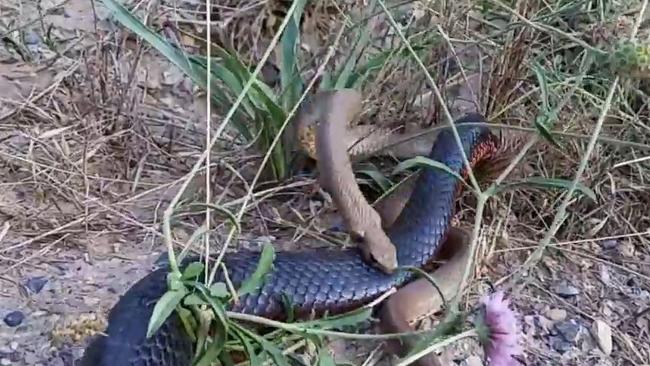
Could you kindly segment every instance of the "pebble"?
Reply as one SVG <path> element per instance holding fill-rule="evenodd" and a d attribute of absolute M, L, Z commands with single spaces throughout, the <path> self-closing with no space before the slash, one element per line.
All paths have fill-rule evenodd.
<path fill-rule="evenodd" d="M 483 366 L 483 362 L 481 358 L 475 355 L 471 355 L 473 356 L 469 356 L 465 361 L 465 365 L 468 366 Z"/>
<path fill-rule="evenodd" d="M 36 294 L 40 292 L 44 287 L 47 284 L 48 280 L 45 276 L 36 276 L 38 277 L 33 277 L 27 280 L 25 284 L 25 286 L 31 293 Z"/>
<path fill-rule="evenodd" d="M 600 242 L 603 249 L 608 250 L 615 249 L 618 245 L 619 244 L 618 240 L 612 239 L 608 239 L 610 240 L 604 240 Z"/>
<path fill-rule="evenodd" d="M 613 347 L 611 329 L 604 321 L 598 319 L 593 322 L 591 329 L 592 336 L 594 337 L 599 347 L 606 355 L 610 355 Z"/>
<path fill-rule="evenodd" d="M 3 319 L 5 323 L 6 324 L 10 327 L 15 327 L 21 324 L 24 319 L 24 314 L 20 311 L 16 310 L 9 313 Z"/>
<path fill-rule="evenodd" d="M 565 281 L 563 281 L 563 282 L 554 287 L 554 292 L 560 296 L 565 298 L 575 296 L 579 294 L 580 294 L 580 290 L 576 287 L 569 284 Z"/>
<path fill-rule="evenodd" d="M 36 45 L 40 43 L 40 37 L 37 32 L 29 31 L 24 34 L 24 40 L 25 44 L 30 45 Z"/>
<path fill-rule="evenodd" d="M 563 321 L 567 318 L 567 314 L 566 310 L 557 308 L 554 308 L 549 310 L 545 313 L 546 317 L 555 322 Z"/>
<path fill-rule="evenodd" d="M 551 340 L 551 347 L 555 350 L 561 353 L 563 353 L 567 351 L 572 348 L 572 344 L 564 339 L 563 337 L 559 336 L 554 336 L 550 338 Z"/>
<path fill-rule="evenodd" d="M 560 336 L 568 342 L 574 343 L 578 338 L 578 334 L 580 330 L 580 326 L 574 319 L 568 320 L 556 323 L 554 327 L 558 334 Z"/>
<path fill-rule="evenodd" d="M 624 242 L 619 245 L 618 249 L 620 254 L 625 257 L 630 258 L 634 257 L 636 249 L 633 243 L 629 242 Z"/>

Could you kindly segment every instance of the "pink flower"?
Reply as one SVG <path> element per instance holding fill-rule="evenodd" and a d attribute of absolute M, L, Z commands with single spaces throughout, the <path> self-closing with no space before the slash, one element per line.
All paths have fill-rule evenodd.
<path fill-rule="evenodd" d="M 521 349 L 518 343 L 518 329 L 516 315 L 514 311 L 509 308 L 509 300 L 503 298 L 504 294 L 501 290 L 484 297 L 481 301 L 483 306 L 482 315 L 478 320 L 476 327 L 489 365 L 494 366 L 513 366 L 519 363 L 511 356 L 521 354 Z"/>

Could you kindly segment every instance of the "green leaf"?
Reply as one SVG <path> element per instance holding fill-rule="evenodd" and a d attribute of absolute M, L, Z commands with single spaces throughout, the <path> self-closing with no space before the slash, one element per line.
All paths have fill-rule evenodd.
<path fill-rule="evenodd" d="M 188 337 L 190 337 L 192 342 L 196 342 L 196 336 L 195 329 L 199 326 L 191 310 L 183 307 L 177 307 L 177 312 Z"/>
<path fill-rule="evenodd" d="M 225 283 L 221 282 L 215 282 L 217 283 L 213 283 L 210 287 L 210 295 L 214 297 L 221 298 L 226 298 L 230 296 L 230 294 Z"/>
<path fill-rule="evenodd" d="M 285 293 L 281 293 L 281 299 L 285 313 L 287 317 L 286 322 L 290 323 L 294 321 L 295 319 L 295 308 L 291 298 Z"/>
<path fill-rule="evenodd" d="M 182 279 L 182 274 L 175 272 L 171 272 L 167 274 L 167 280 L 168 286 L 171 291 L 176 291 L 184 288 L 184 285 Z"/>
<path fill-rule="evenodd" d="M 196 294 L 192 293 L 193 294 L 190 294 L 184 298 L 183 302 L 186 306 L 201 305 L 207 304 L 207 302 L 201 298 L 201 297 Z"/>
<path fill-rule="evenodd" d="M 364 164 L 355 169 L 356 173 L 368 176 L 371 180 L 378 185 L 383 192 L 391 188 L 392 182 L 381 173 L 374 165 L 370 164 Z"/>
<path fill-rule="evenodd" d="M 556 147 L 561 149 L 561 147 L 557 141 L 553 136 L 548 126 L 549 116 L 545 115 L 543 116 L 537 116 L 534 120 L 534 125 L 542 137 Z"/>
<path fill-rule="evenodd" d="M 288 23 L 281 37 L 280 41 L 282 53 L 282 61 L 280 67 L 280 79 L 283 92 L 282 104 L 285 110 L 290 110 L 298 100 L 303 87 L 303 83 L 299 76 L 298 67 L 296 63 L 297 58 L 296 54 L 300 44 L 300 33 L 299 26 L 306 0 L 296 0 L 292 5 L 294 9 L 293 13 L 285 15 L 293 17 Z"/>
<path fill-rule="evenodd" d="M 272 343 L 260 337 L 258 340 L 258 342 L 262 347 L 272 358 L 276 365 L 281 366 L 290 366 L 289 362 L 287 357 L 283 355 L 282 351 Z"/>
<path fill-rule="evenodd" d="M 533 71 L 538 81 L 540 92 L 540 98 L 542 103 L 541 110 L 541 116 L 537 116 L 534 121 L 534 125 L 542 137 L 558 148 L 560 148 L 560 146 L 550 132 L 550 127 L 552 127 L 552 120 L 556 119 L 556 113 L 551 110 L 549 86 L 548 85 L 546 76 L 543 68 L 539 64 L 535 63 L 533 66 Z"/>
<path fill-rule="evenodd" d="M 206 86 L 207 77 L 191 64 L 182 52 L 170 44 L 160 36 L 152 31 L 122 5 L 118 2 L 114 0 L 103 0 L 105 5 L 113 14 L 118 21 L 145 40 L 160 52 L 168 59 L 179 67 L 184 72 L 202 86 Z"/>
<path fill-rule="evenodd" d="M 240 296 L 250 293 L 257 290 L 262 283 L 264 276 L 271 270 L 273 265 L 273 261 L 275 258 L 275 254 L 273 246 L 270 244 L 265 244 L 262 251 L 257 267 L 253 274 L 246 280 L 242 284 L 238 292 Z"/>
<path fill-rule="evenodd" d="M 372 33 L 369 27 L 371 23 L 366 21 L 365 25 L 365 29 L 361 29 L 361 31 L 357 32 L 358 38 L 353 50 L 349 54 L 345 63 L 335 83 L 334 89 L 341 89 L 349 86 L 352 78 L 353 72 L 359 58 L 367 44 Z M 372 0 L 371 4 L 366 8 L 370 14 L 372 13 L 376 7 L 376 0 Z"/>
<path fill-rule="evenodd" d="M 461 181 L 463 181 L 462 177 L 452 170 L 446 165 L 434 160 L 422 156 L 418 156 L 399 163 L 393 170 L 392 175 L 394 175 L 410 169 L 414 167 L 427 167 L 441 170 L 446 172 L 455 177 Z"/>
<path fill-rule="evenodd" d="M 241 329 L 239 325 L 234 324 L 231 328 L 235 336 L 240 340 L 244 347 L 245 352 L 248 357 L 251 366 L 262 366 L 262 361 L 255 351 L 255 349 L 252 344 L 249 337 L 246 332 Z"/>
<path fill-rule="evenodd" d="M 542 104 L 542 111 L 546 112 L 550 111 L 549 96 L 549 92 L 548 85 L 546 81 L 546 77 L 543 69 L 539 64 L 535 62 L 532 68 L 538 82 L 540 90 L 540 97 Z"/>
<path fill-rule="evenodd" d="M 167 291 L 157 302 L 153 310 L 152 316 L 149 321 L 146 338 L 150 338 L 153 334 L 157 332 L 160 327 L 187 293 L 187 290 L 184 286 L 179 289 Z"/>
<path fill-rule="evenodd" d="M 326 348 L 320 348 L 319 353 L 318 366 L 336 366 L 334 359 L 327 350 Z"/>
<path fill-rule="evenodd" d="M 215 336 L 205 352 L 195 364 L 195 366 L 209 366 L 213 364 L 218 358 L 225 346 L 228 330 L 224 323 L 217 322 L 217 328 L 215 331 Z"/>
<path fill-rule="evenodd" d="M 310 327 L 316 327 L 320 329 L 340 329 L 345 327 L 357 325 L 370 319 L 372 315 L 372 308 L 368 307 L 362 307 L 345 313 L 329 317 L 311 321 L 301 322 L 299 326 Z"/>
<path fill-rule="evenodd" d="M 224 326 L 226 333 L 228 330 L 229 324 L 225 309 L 221 303 L 214 298 L 210 296 L 210 290 L 205 285 L 201 283 L 197 283 L 195 288 L 199 290 L 203 296 L 203 298 L 210 306 L 214 312 L 217 317 L 219 322 Z"/>
<path fill-rule="evenodd" d="M 519 181 L 500 185 L 494 188 L 494 193 L 502 192 L 508 190 L 517 189 L 523 186 L 531 186 L 545 188 L 559 188 L 569 190 L 572 184 L 572 181 L 563 179 L 548 178 L 542 177 L 529 177 Z M 597 197 L 594 191 L 579 182 L 578 182 L 575 189 L 594 201 L 597 201 Z"/>
<path fill-rule="evenodd" d="M 192 262 L 187 266 L 183 272 L 181 279 L 183 280 L 187 280 L 195 278 L 200 275 L 203 271 L 204 267 L 204 264 L 200 262 Z"/>
<path fill-rule="evenodd" d="M 252 339 L 261 346 L 263 350 L 269 354 L 277 366 L 290 366 L 287 357 L 284 356 L 279 348 L 278 348 L 272 343 L 268 341 L 264 338 L 257 335 L 244 328 L 240 328 L 240 331 L 246 334 L 250 338 Z"/>

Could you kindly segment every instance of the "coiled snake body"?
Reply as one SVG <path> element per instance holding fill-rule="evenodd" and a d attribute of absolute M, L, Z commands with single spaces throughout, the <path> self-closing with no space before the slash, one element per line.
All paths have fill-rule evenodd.
<path fill-rule="evenodd" d="M 317 315 L 327 311 L 331 314 L 344 312 L 370 302 L 394 286 L 400 287 L 413 280 L 413 274 L 403 271 L 387 274 L 364 262 L 357 249 L 342 250 L 316 249 L 302 251 L 277 253 L 272 271 L 268 273 L 260 290 L 242 297 L 238 303 L 231 305 L 230 310 L 252 314 L 280 320 L 284 318 L 285 307 L 282 295 L 287 296 L 298 318 L 314 311 Z M 172 314 L 155 335 L 146 340 L 147 325 L 156 301 L 166 292 L 166 268 L 161 268 L 144 277 L 125 293 L 110 313 L 106 337 L 99 338 L 87 348 L 85 359 L 85 365 L 112 366 L 190 366 L 193 353 L 193 347 L 176 314 Z M 434 258 L 449 229 L 455 200 L 461 184 L 455 177 L 439 169 L 426 169 L 421 174 L 410 199 L 396 221 L 388 230 L 388 235 L 397 250 L 397 258 L 400 266 L 426 267 Z M 462 145 L 471 165 L 483 161 L 495 151 L 498 141 L 485 125 L 463 125 L 464 122 L 485 122 L 479 114 L 469 114 L 456 122 Z M 445 129 L 439 135 L 428 157 L 444 164 L 459 175 L 464 175 L 465 169 L 462 157 L 451 130 Z M 260 254 L 249 251 L 238 251 L 225 256 L 224 261 L 228 269 L 230 278 L 236 287 L 255 270 Z"/>

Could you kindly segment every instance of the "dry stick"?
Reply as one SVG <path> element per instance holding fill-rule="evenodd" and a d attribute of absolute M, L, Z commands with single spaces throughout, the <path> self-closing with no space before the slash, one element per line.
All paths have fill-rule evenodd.
<path fill-rule="evenodd" d="M 438 90 L 425 67 L 417 57 L 405 38 L 386 9 L 384 3 L 380 0 L 380 4 L 386 13 L 396 31 L 405 43 L 407 47 L 430 80 L 436 96 L 441 102 L 444 111 L 451 125 L 458 145 L 461 146 L 459 137 L 450 115 Z M 473 233 L 471 243 L 471 252 L 475 251 L 476 244 L 482 218 L 483 211 L 485 203 L 489 197 L 480 191 L 472 173 L 463 150 L 463 156 L 465 163 L 469 168 L 470 177 L 478 192 L 479 192 Z M 564 210 L 565 210 L 576 187 L 579 178 L 584 170 L 588 157 L 593 149 L 603 122 L 606 111 L 603 111 L 597 125 L 597 132 L 593 135 L 589 145 L 588 153 L 582 162 L 581 167 L 576 175 L 576 179 L 573 181 L 563 205 Z M 502 173 L 497 181 L 502 181 L 513 168 L 516 162 L 522 158 L 528 148 L 532 146 L 537 137 L 536 135 L 526 145 L 526 149 L 517 156 L 518 160 L 510 164 L 508 168 Z M 465 285 L 473 266 L 473 256 L 471 256 L 468 265 L 465 269 L 458 292 L 459 294 Z M 610 90 L 607 103 L 610 104 L 618 78 L 616 78 Z M 523 21 L 537 29 L 539 28 L 517 13 L 510 10 L 516 16 L 523 19 Z M 436 345 L 432 345 L 430 350 L 426 350 L 420 353 L 419 357 L 412 357 L 413 360 L 417 359 L 423 355 L 435 349 Z M 453 301 L 455 306 L 459 300 L 458 293 Z M 561 34 L 571 39 L 576 38 L 566 34 Z M 439 33 L 444 34 L 443 30 L 438 26 Z M 594 48 L 585 44 L 585 48 L 590 49 Z M 556 225 L 554 233 L 560 225 Z M 577 40 L 579 44 L 585 43 Z M 556 220 L 560 213 L 559 211 Z"/>
<path fill-rule="evenodd" d="M 323 64 L 318 68 L 316 73 L 297 102 L 288 114 L 283 124 L 277 133 L 269 147 L 252 182 L 240 209 L 237 216 L 237 220 L 241 220 L 251 198 L 254 195 L 252 191 L 260 177 L 264 168 L 277 144 L 279 142 L 286 127 L 302 104 L 304 99 L 323 72 L 327 63 L 333 56 L 335 52 L 335 46 L 330 46 L 328 52 L 325 57 Z M 217 265 L 221 262 L 228 244 L 231 239 L 231 235 L 234 231 L 234 228 L 229 234 L 210 275 L 209 279 L 208 286 L 212 283 L 216 274 Z M 341 27 L 334 41 L 334 45 L 337 45 L 343 33 L 345 27 Z M 295 2 L 287 14 L 286 19 L 292 16 Z M 281 29 L 278 33 L 282 33 Z"/>
<path fill-rule="evenodd" d="M 209 144 L 211 137 L 211 84 L 211 40 L 211 13 L 211 0 L 206 0 L 206 10 L 207 36 L 207 77 L 206 84 L 207 94 L 206 98 L 208 102 L 206 104 L 206 144 Z M 208 268 L 209 264 L 210 244 L 210 205 L 211 201 L 210 178 L 210 153 L 206 154 L 205 165 L 206 170 L 205 179 L 205 191 L 206 189 L 205 200 L 206 205 L 205 214 L 205 221 L 206 229 L 204 237 L 205 263 L 205 268 Z M 208 278 L 208 272 L 204 270 L 204 277 L 207 284 Z M 207 305 L 202 308 L 206 309 Z M 218 268 L 216 264 L 214 268 Z M 251 80 L 254 78 L 251 75 Z M 208 152 L 211 150 L 209 147 Z M 224 250 L 226 246 L 224 245 Z"/>
<path fill-rule="evenodd" d="M 470 252 L 475 254 L 478 240 L 484 207 L 492 192 L 510 173 L 523 158 L 528 151 L 538 140 L 539 135 L 537 134 L 530 138 L 514 159 L 498 177 L 486 191 L 479 194 L 477 201 L 477 205 Z M 474 266 L 474 254 L 472 254 L 464 271 L 458 291 L 453 301 L 454 308 L 460 300 L 460 294 L 467 283 Z M 583 72 L 567 94 L 568 96 L 564 98 L 556 110 L 561 110 L 566 103 L 568 103 L 570 96 L 574 94 L 585 73 Z M 583 57 L 583 68 L 585 65 L 585 61 L 588 60 L 588 56 Z M 570 191 L 569 196 L 572 195 L 572 191 Z"/>
<path fill-rule="evenodd" d="M 513 9 L 512 9 L 505 4 L 498 0 L 493 0 L 494 3 L 514 16 L 527 25 L 539 31 L 544 32 L 544 31 L 558 34 L 574 42 L 584 48 L 590 51 L 600 54 L 607 54 L 603 51 L 590 45 L 584 41 L 574 36 L 559 29 L 542 24 L 532 22 L 523 16 Z"/>
<path fill-rule="evenodd" d="M 593 151 L 603 124 L 612 102 L 614 94 L 618 85 L 619 77 L 616 76 L 609 89 L 602 109 L 586 151 L 580 163 L 570 187 L 555 216 L 551 226 L 537 248 L 527 259 L 511 276 L 528 269 L 535 265 L 542 257 L 544 251 L 559 228 L 566 218 L 566 211 L 571 201 L 573 194 L 586 167 L 590 156 Z M 629 39 L 634 40 L 639 28 L 642 19 L 648 4 L 648 0 L 644 0 L 636 23 L 631 35 Z"/>
<path fill-rule="evenodd" d="M 455 125 L 454 120 L 446 104 L 442 95 L 433 78 L 430 74 L 425 66 L 415 52 L 399 27 L 385 5 L 383 0 L 379 0 L 379 3 L 386 14 L 389 21 L 396 32 L 400 37 L 420 68 L 423 70 L 438 100 L 441 105 L 450 127 L 453 132 L 457 145 L 460 149 L 464 164 L 469 167 L 468 170 L 470 180 L 475 191 L 480 195 L 481 191 L 480 188 L 471 168 L 466 154 L 462 146 L 462 142 Z M 442 29 L 438 26 L 438 30 L 442 35 L 443 33 Z"/>
<path fill-rule="evenodd" d="M 513 160 L 508 166 L 497 178 L 491 185 L 491 186 L 487 191 L 494 189 L 503 181 L 523 158 L 528 151 L 539 139 L 539 134 L 536 134 L 531 137 Z M 568 103 L 582 81 L 586 72 L 584 71 L 574 83 L 569 91 L 565 96 L 556 109 L 556 114 L 558 114 L 563 108 Z M 586 70 L 590 63 L 588 56 L 585 56 L 582 61 L 582 69 Z"/>
<path fill-rule="evenodd" d="M 419 58 L 402 32 L 382 0 L 379 0 L 379 3 L 386 14 L 388 19 L 396 32 L 398 34 L 413 57 L 426 76 L 440 104 L 454 135 L 457 145 L 460 149 L 464 164 L 468 167 L 468 174 L 473 187 L 478 197 L 477 213 L 476 214 L 477 221 L 475 223 L 470 246 L 470 253 L 475 252 L 476 245 L 479 232 L 481 218 L 485 199 L 476 179 L 465 152 L 453 119 L 441 93 L 432 77 L 425 66 Z M 459 288 L 459 294 L 464 286 L 468 272 L 467 269 Z M 458 296 L 456 295 L 452 306 L 456 306 L 458 302 Z M 468 268 L 472 266 L 472 255 L 469 260 Z M 440 26 L 437 26 L 439 33 L 444 34 Z"/>
<path fill-rule="evenodd" d="M 486 198 L 479 186 L 462 145 L 459 135 L 450 112 L 439 89 L 426 67 L 419 58 L 402 32 L 392 16 L 387 10 L 383 0 L 378 0 L 394 29 L 398 34 L 413 57 L 426 76 L 445 114 L 447 121 L 451 128 L 457 145 L 460 149 L 463 161 L 468 170 L 468 174 L 478 200 L 475 222 L 470 243 L 470 254 L 475 252 L 479 234 L 481 221 Z M 457 292 L 450 306 L 451 309 L 455 309 L 459 303 L 460 295 L 469 275 L 469 270 L 473 265 L 473 254 L 468 258 L 468 265 L 463 276 Z M 442 341 L 431 346 L 427 349 L 408 358 L 411 362 L 431 352 L 439 347 L 443 346 Z M 445 34 L 441 27 L 437 26 L 438 30 L 441 34 Z M 451 311 L 447 317 L 453 316 Z"/>
<path fill-rule="evenodd" d="M 170 222 L 175 207 L 178 203 L 182 195 L 189 185 L 191 181 L 200 169 L 210 152 L 212 148 L 225 129 L 226 125 L 229 123 L 235 112 L 252 86 L 257 81 L 257 76 L 274 48 L 292 16 L 298 2 L 294 2 L 289 9 L 275 36 L 272 39 L 258 64 L 231 107 L 206 148 L 197 161 L 181 186 L 178 192 L 172 200 L 163 215 L 163 233 L 165 237 L 170 265 L 172 272 L 176 273 L 180 272 L 173 249 Z M 228 244 L 232 238 L 235 228 L 233 227 L 230 232 L 214 268 L 215 271 L 225 252 Z"/>

